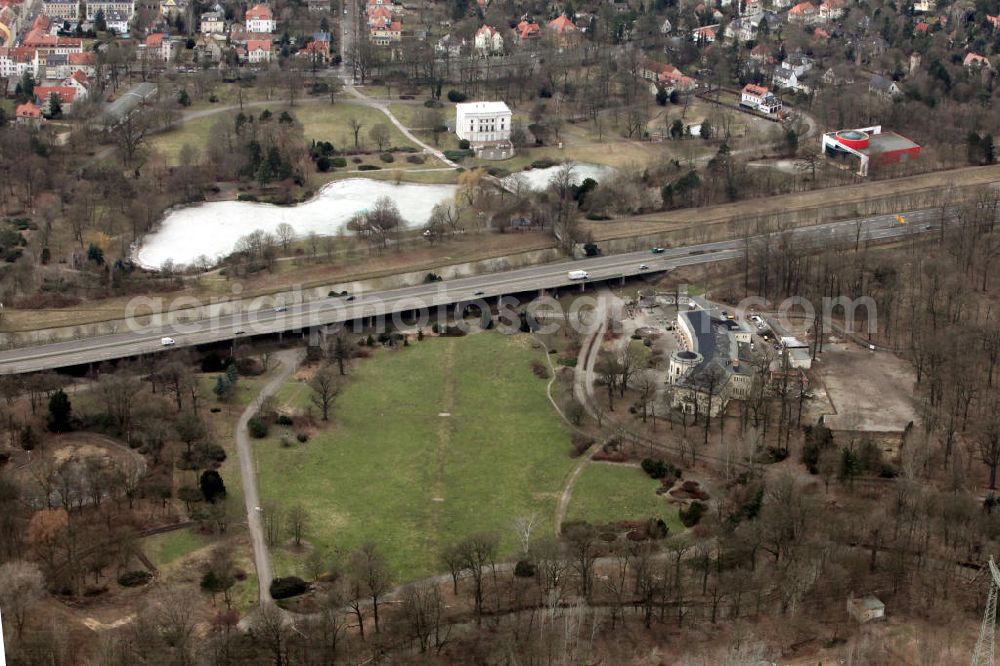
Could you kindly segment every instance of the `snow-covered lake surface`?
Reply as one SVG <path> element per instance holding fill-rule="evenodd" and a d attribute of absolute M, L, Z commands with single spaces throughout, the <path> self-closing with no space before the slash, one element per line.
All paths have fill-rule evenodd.
<path fill-rule="evenodd" d="M 453 185 L 400 184 L 361 178 L 332 182 L 323 187 L 313 199 L 295 206 L 278 206 L 269 204 L 233 201 L 213 202 L 174 209 L 168 212 L 157 231 L 146 236 L 136 255 L 137 261 L 145 267 L 159 268 L 169 259 L 176 265 L 194 263 L 203 255 L 211 261 L 221 258 L 233 250 L 239 238 L 258 230 L 274 233 L 279 224 L 286 222 L 292 226 L 297 236 L 302 237 L 312 232 L 321 235 L 336 234 L 354 213 L 370 208 L 379 197 L 388 196 L 396 203 L 404 219 L 411 225 L 425 224 L 435 204 L 453 199 L 456 189 Z"/>
<path fill-rule="evenodd" d="M 563 167 L 556 166 L 519 172 L 510 175 L 508 179 L 518 178 L 523 180 L 526 186 L 533 190 L 544 190 Z M 613 172 L 612 168 L 607 166 L 587 163 L 573 163 L 572 168 L 572 177 L 574 184 L 580 185 L 585 179 L 591 178 L 598 182 L 607 177 Z"/>
<path fill-rule="evenodd" d="M 409 225 L 416 226 L 426 223 L 435 204 L 454 199 L 457 186 L 402 183 L 397 185 L 387 181 L 354 178 L 331 183 L 323 187 L 314 198 L 305 203 L 293 206 L 279 206 L 261 203 L 233 201 L 213 202 L 178 208 L 167 212 L 158 230 L 146 236 L 135 255 L 141 265 L 157 269 L 170 259 L 176 265 L 190 265 L 205 256 L 211 264 L 232 252 L 240 238 L 257 230 L 273 233 L 282 222 L 290 224 L 299 238 L 314 232 L 319 235 L 332 235 L 340 231 L 354 214 L 370 207 L 379 197 L 388 196 L 396 203 L 403 217 Z M 545 189 L 561 167 L 555 166 L 517 173 L 527 187 L 533 190 Z M 594 164 L 576 163 L 573 167 L 573 179 L 578 184 L 588 177 L 600 182 L 614 170 L 609 167 Z"/>

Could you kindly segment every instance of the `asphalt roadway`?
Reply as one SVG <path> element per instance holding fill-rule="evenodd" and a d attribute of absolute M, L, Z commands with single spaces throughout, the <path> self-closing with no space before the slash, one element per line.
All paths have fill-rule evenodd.
<path fill-rule="evenodd" d="M 688 265 L 709 263 L 742 258 L 746 239 L 740 239 L 669 248 L 659 255 L 644 251 L 559 262 L 390 290 L 353 295 L 350 301 L 343 297 L 334 297 L 278 308 L 275 302 L 262 300 L 252 312 L 184 322 L 185 311 L 179 312 L 175 323 L 152 327 L 134 323 L 127 332 L 0 351 L 0 375 L 25 373 L 74 366 L 165 351 L 162 338 L 173 338 L 176 347 L 213 343 L 252 336 L 313 329 L 331 324 L 382 317 L 425 309 L 430 313 L 447 312 L 450 306 L 499 297 L 577 285 L 583 288 L 590 284 L 665 271 Z M 900 223 L 895 214 L 840 221 L 789 230 L 787 234 L 797 243 L 820 248 L 829 244 L 854 242 L 859 222 L 862 226 L 861 240 L 877 241 L 937 230 L 941 217 L 940 208 L 904 212 L 906 223 Z M 589 273 L 588 280 L 571 280 L 568 275 L 569 270 L 583 270 Z"/>

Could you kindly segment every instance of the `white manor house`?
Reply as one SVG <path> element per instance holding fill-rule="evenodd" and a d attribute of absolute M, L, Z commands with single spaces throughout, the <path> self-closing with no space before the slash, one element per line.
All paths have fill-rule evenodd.
<path fill-rule="evenodd" d="M 477 156 L 487 159 L 507 159 L 515 154 L 510 140 L 512 127 L 512 113 L 506 103 L 499 101 L 479 102 L 460 103 L 456 105 L 456 117 L 455 132 L 459 138 L 467 140 Z"/>

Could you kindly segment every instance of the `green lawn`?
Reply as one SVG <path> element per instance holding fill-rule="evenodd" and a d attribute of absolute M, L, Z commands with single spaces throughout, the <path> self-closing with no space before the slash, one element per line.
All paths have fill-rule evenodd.
<path fill-rule="evenodd" d="M 654 494 L 660 483 L 648 477 L 642 470 L 635 467 L 595 463 L 591 463 L 583 471 L 575 484 L 567 515 L 567 521 L 584 520 L 596 524 L 601 524 L 621 520 L 640 520 L 654 517 L 664 519 L 673 535 L 686 529 L 680 524 L 676 507 L 668 505 L 665 497 Z"/>
<path fill-rule="evenodd" d="M 182 529 L 151 536 L 143 539 L 142 546 L 148 558 L 160 569 L 209 544 L 210 540 L 189 528 Z"/>
<path fill-rule="evenodd" d="M 338 150 L 347 147 L 353 148 L 354 142 L 350 124 L 352 117 L 362 122 L 362 127 L 359 133 L 359 146 L 373 151 L 377 147 L 370 137 L 369 133 L 372 127 L 378 124 L 385 125 L 389 132 L 391 146 L 400 147 L 412 145 L 384 114 L 379 111 L 358 104 L 334 104 L 312 103 L 300 105 L 290 109 L 291 115 L 302 124 L 307 144 L 313 139 L 331 142 Z"/>
<path fill-rule="evenodd" d="M 182 147 L 186 144 L 196 149 L 197 153 L 196 162 L 205 159 L 204 149 L 210 143 L 209 139 L 213 126 L 220 121 L 225 122 L 231 117 L 229 113 L 220 113 L 189 121 L 178 125 L 175 129 L 155 135 L 150 140 L 151 147 L 163 154 L 167 164 L 175 165 L 180 163 L 179 156 Z"/>
<path fill-rule="evenodd" d="M 346 551 L 368 540 L 383 548 L 398 580 L 404 581 L 441 570 L 436 557 L 443 547 L 479 530 L 497 530 L 501 535 L 505 553 L 516 547 L 510 524 L 515 516 L 536 512 L 548 519 L 541 530 L 551 530 L 557 496 L 571 467 L 568 435 L 545 396 L 545 381 L 532 374 L 531 360 L 541 358 L 525 337 L 486 333 L 460 338 L 429 338 L 396 351 L 382 350 L 374 358 L 356 363 L 351 379 L 337 400 L 335 423 L 303 445 L 283 449 L 277 442 L 282 432 L 255 445 L 262 497 L 287 507 L 299 502 L 307 507 L 313 523 L 305 538 L 322 549 Z M 308 405 L 308 394 L 291 383 L 279 392 L 279 400 L 300 408 Z M 284 548 L 275 548 L 275 574 L 284 575 L 297 571 L 295 559 Z"/>

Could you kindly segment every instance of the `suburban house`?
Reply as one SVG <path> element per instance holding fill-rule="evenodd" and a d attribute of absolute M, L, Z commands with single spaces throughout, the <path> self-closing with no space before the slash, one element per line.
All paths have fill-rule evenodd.
<path fill-rule="evenodd" d="M 669 64 L 663 66 L 657 76 L 657 82 L 666 88 L 676 90 L 680 92 L 688 92 L 695 89 L 698 86 L 693 78 L 685 75 L 677 68 Z"/>
<path fill-rule="evenodd" d="M 369 4 L 367 12 L 367 23 L 369 28 L 390 24 L 392 20 L 392 11 L 387 7 L 380 4 Z"/>
<path fill-rule="evenodd" d="M 186 7 L 186 3 L 182 0 L 161 0 L 159 7 L 162 16 L 169 19 L 180 15 Z"/>
<path fill-rule="evenodd" d="M 476 53 L 481 56 L 489 56 L 502 54 L 504 50 L 504 44 L 502 35 L 495 27 L 485 24 L 479 28 L 475 34 L 474 43 L 474 48 Z"/>
<path fill-rule="evenodd" d="M 200 18 L 200 32 L 207 35 L 214 34 L 225 34 L 226 28 L 225 14 L 215 11 L 203 13 Z"/>
<path fill-rule="evenodd" d="M 776 87 L 806 93 L 810 92 L 809 86 L 801 81 L 792 68 L 779 67 L 774 70 L 772 77 L 772 81 Z"/>
<path fill-rule="evenodd" d="M 787 20 L 791 23 L 810 23 L 816 20 L 819 15 L 819 10 L 817 6 L 808 1 L 799 3 L 794 6 L 789 10 Z"/>
<path fill-rule="evenodd" d="M 252 64 L 266 63 L 271 61 L 271 40 L 248 40 L 247 45 L 247 61 Z"/>
<path fill-rule="evenodd" d="M 828 68 L 822 77 L 823 83 L 830 86 L 839 86 L 854 84 L 854 77 L 853 72 L 849 66 L 843 65 L 839 65 Z"/>
<path fill-rule="evenodd" d="M 76 95 L 75 99 L 80 100 L 86 99 L 89 95 L 90 87 L 90 82 L 85 74 L 81 71 L 78 71 L 67 77 L 61 83 L 61 85 L 76 89 Z"/>
<path fill-rule="evenodd" d="M 880 75 L 875 75 L 870 78 L 868 88 L 868 92 L 887 100 L 895 98 L 903 93 L 896 82 Z"/>
<path fill-rule="evenodd" d="M 847 610 L 851 617 L 860 623 L 864 623 L 875 620 L 883 619 L 885 615 L 885 605 L 875 596 L 870 595 L 859 598 L 849 597 L 847 603 Z"/>
<path fill-rule="evenodd" d="M 915 12 L 926 13 L 934 11 L 936 7 L 936 0 L 914 0 L 913 9 Z"/>
<path fill-rule="evenodd" d="M 297 55 L 307 58 L 312 62 L 326 62 L 329 57 L 329 50 L 330 42 L 326 40 L 313 39 L 307 43 L 305 47 L 299 51 Z"/>
<path fill-rule="evenodd" d="M 759 63 L 770 62 L 772 59 L 770 50 L 765 44 L 757 44 L 750 50 L 750 59 Z"/>
<path fill-rule="evenodd" d="M 386 24 L 373 26 L 370 32 L 372 41 L 375 45 L 382 46 L 387 46 L 391 44 L 400 42 L 402 38 L 402 26 L 400 21 L 394 20 Z"/>
<path fill-rule="evenodd" d="M 844 10 L 845 0 L 824 0 L 819 7 L 819 18 L 823 21 L 828 21 L 837 19 L 844 15 L 845 9 Z"/>
<path fill-rule="evenodd" d="M 780 68 L 792 71 L 796 76 L 801 77 L 813 68 L 814 61 L 806 56 L 800 50 L 790 55 L 782 62 Z"/>
<path fill-rule="evenodd" d="M 270 34 L 275 30 L 276 26 L 272 11 L 267 5 L 259 4 L 246 11 L 245 15 L 246 27 L 247 31 L 253 33 L 263 33 Z"/>
<path fill-rule="evenodd" d="M 564 14 L 548 22 L 547 27 L 548 33 L 557 44 L 564 45 L 568 44 L 578 37 L 580 32 L 576 25 Z"/>
<path fill-rule="evenodd" d="M 541 33 L 541 29 L 539 25 L 533 21 L 526 19 L 522 19 L 513 29 L 516 37 L 522 42 L 540 37 Z"/>
<path fill-rule="evenodd" d="M 696 42 L 703 43 L 714 43 L 717 38 L 717 32 L 720 26 L 718 24 L 714 25 L 704 26 L 692 30 L 691 40 Z"/>
<path fill-rule="evenodd" d="M 970 52 L 965 57 L 963 61 L 963 66 L 972 69 L 978 69 L 982 68 L 987 69 L 993 69 L 988 59 L 984 56 Z"/>
<path fill-rule="evenodd" d="M 458 38 L 449 33 L 442 37 L 435 46 L 435 51 L 439 54 L 446 54 L 452 57 L 456 57 L 460 56 L 466 43 L 464 39 Z"/>
<path fill-rule="evenodd" d="M 744 86 L 741 92 L 740 106 L 762 113 L 769 114 L 774 114 L 780 111 L 782 107 L 782 103 L 765 87 L 749 83 Z"/>
<path fill-rule="evenodd" d="M 479 155 L 485 152 L 490 159 L 504 159 L 513 156 L 513 147 L 510 141 L 512 126 L 512 112 L 504 102 L 496 101 L 492 102 L 478 102 L 460 103 L 456 105 L 455 132 L 460 139 L 469 141 L 470 147 Z"/>
<path fill-rule="evenodd" d="M 468 140 L 471 144 L 491 143 L 509 141 L 512 127 L 512 112 L 504 102 L 479 102 L 461 103 L 456 105 L 456 133 L 460 139 Z"/>
<path fill-rule="evenodd" d="M 27 126 L 38 127 L 42 121 L 42 109 L 31 101 L 18 105 L 15 110 L 15 121 L 18 126 Z"/>
<path fill-rule="evenodd" d="M 61 110 L 63 114 L 67 114 L 71 113 L 73 105 L 76 100 L 77 92 L 77 88 L 70 86 L 36 86 L 33 92 L 36 104 L 40 107 L 45 115 L 50 115 L 52 111 L 50 103 L 53 95 L 57 97 L 61 105 Z"/>

